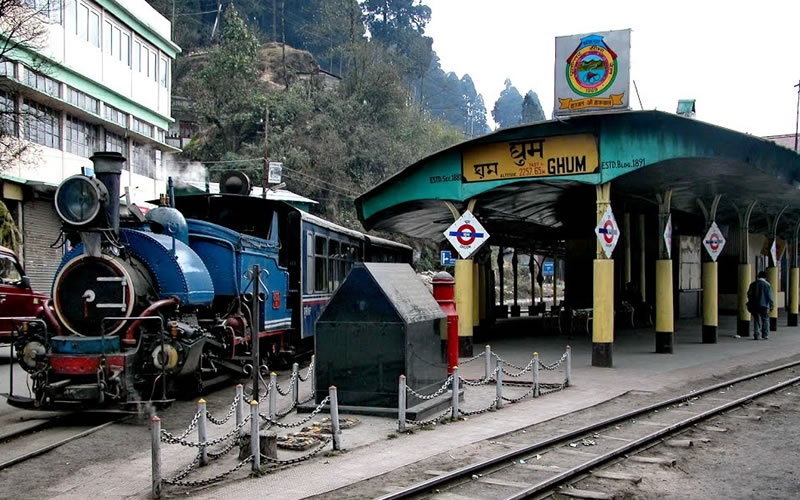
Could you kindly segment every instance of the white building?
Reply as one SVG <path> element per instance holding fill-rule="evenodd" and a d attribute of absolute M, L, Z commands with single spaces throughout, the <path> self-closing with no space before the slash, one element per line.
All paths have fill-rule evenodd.
<path fill-rule="evenodd" d="M 172 119 L 170 115 L 171 64 L 181 49 L 171 41 L 171 23 L 143 0 L 23 0 L 29 7 L 40 11 L 39 18 L 46 22 L 46 36 L 35 50 L 12 50 L 0 64 L 0 106 L 22 112 L 2 129 L 33 145 L 25 157 L 0 166 L 0 178 L 3 182 L 2 197 L 23 231 L 25 264 L 35 288 L 47 292 L 61 251 L 50 247 L 60 233 L 60 224 L 52 207 L 52 195 L 60 181 L 92 165 L 89 158 L 95 151 L 119 151 L 128 159 L 121 181 L 123 190 L 127 187 L 133 202 L 155 199 L 163 191 L 166 177 L 161 160 L 163 152 L 179 151 L 166 143 L 166 132 Z"/>

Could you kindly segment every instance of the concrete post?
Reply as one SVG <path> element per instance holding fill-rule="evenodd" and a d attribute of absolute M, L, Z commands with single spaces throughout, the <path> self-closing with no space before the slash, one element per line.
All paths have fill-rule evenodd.
<path fill-rule="evenodd" d="M 490 345 L 486 345 L 484 353 L 485 361 L 485 380 L 488 380 L 491 376 L 491 349 Z"/>
<path fill-rule="evenodd" d="M 459 355 L 465 357 L 471 357 L 473 349 L 473 263 L 471 259 L 461 260 L 456 260 L 455 269 L 455 296 L 456 308 L 459 319 L 459 326 L 458 330 L 459 338 Z"/>
<path fill-rule="evenodd" d="M 407 404 L 406 399 L 407 394 L 406 389 L 406 379 L 405 375 L 399 375 L 398 394 L 398 432 L 406 432 L 406 408 Z"/>
<path fill-rule="evenodd" d="M 667 247 L 667 243 L 664 237 L 665 230 L 671 223 L 670 209 L 671 201 L 671 190 L 659 196 L 659 232 L 658 237 L 659 258 L 656 262 L 656 322 L 655 349 L 656 353 L 674 353 L 674 324 L 673 291 L 671 249 Z"/>
<path fill-rule="evenodd" d="M 237 384 L 236 389 L 236 396 L 237 400 L 235 408 L 235 412 L 236 424 L 238 428 L 244 419 L 244 401 L 243 384 Z M 243 429 L 240 426 L 239 434 L 241 435 L 243 433 Z"/>
<path fill-rule="evenodd" d="M 296 405 L 299 401 L 299 382 L 300 384 L 299 375 L 299 363 L 293 363 L 292 368 L 292 374 L 291 378 L 294 382 L 292 386 L 292 406 Z"/>
<path fill-rule="evenodd" d="M 198 411 L 200 414 L 198 421 L 198 441 L 200 443 L 200 465 L 205 466 L 208 462 L 207 449 L 204 443 L 207 443 L 207 413 L 206 402 L 203 398 L 198 401 Z"/>
<path fill-rule="evenodd" d="M 335 450 L 341 450 L 341 436 L 339 418 L 338 405 L 337 388 L 334 386 L 329 386 L 331 425 L 332 425 L 331 432 L 332 430 L 333 448 Z"/>
<path fill-rule="evenodd" d="M 459 379 L 458 366 L 453 367 L 453 371 L 452 375 L 453 379 L 451 384 L 452 390 L 451 405 L 452 407 L 451 420 L 457 420 L 459 416 Z"/>
<path fill-rule="evenodd" d="M 503 361 L 500 359 L 498 359 L 496 365 L 497 369 L 496 380 L 496 397 L 497 399 L 496 408 L 500 410 L 503 406 L 503 394 L 502 396 L 503 374 L 502 369 Z"/>
<path fill-rule="evenodd" d="M 798 266 L 798 246 L 800 243 L 800 223 L 797 223 L 795 230 L 791 249 L 792 251 L 791 258 L 786 260 L 790 261 L 789 286 L 788 292 L 789 296 L 789 301 L 787 319 L 787 326 L 798 326 L 798 315 L 800 307 L 799 295 L 800 289 L 800 266 Z"/>
<path fill-rule="evenodd" d="M 598 240 L 594 262 L 593 277 L 593 300 L 592 365 L 599 367 L 613 367 L 614 316 L 614 261 L 606 257 L 604 250 Z M 607 208 L 610 204 L 610 182 L 596 186 L 596 221 L 600 222 Z"/>
<path fill-rule="evenodd" d="M 269 392 L 269 413 L 270 419 L 275 420 L 277 412 L 277 396 L 278 392 L 277 387 L 277 375 L 274 371 L 270 373 Z"/>
<path fill-rule="evenodd" d="M 534 361 L 533 362 L 533 397 L 539 397 L 540 393 L 539 384 L 540 386 L 539 378 L 540 374 L 539 373 L 540 364 L 539 366 L 539 353 L 534 351 L 533 356 Z"/>
<path fill-rule="evenodd" d="M 316 377 L 315 379 L 316 372 L 315 355 L 312 354 L 310 364 L 310 374 L 309 376 L 311 384 L 311 393 L 316 396 Z"/>
<path fill-rule="evenodd" d="M 520 307 L 518 303 L 518 251 L 515 247 L 512 256 L 513 289 L 513 304 L 510 311 L 510 317 L 520 317 Z"/>
<path fill-rule="evenodd" d="M 567 345 L 566 348 L 566 354 L 565 385 L 569 387 L 571 380 L 571 346 Z"/>
<path fill-rule="evenodd" d="M 259 421 L 259 402 L 254 398 L 250 404 L 251 430 L 251 452 L 253 457 L 252 466 L 253 471 L 260 471 L 260 456 Z"/>
<path fill-rule="evenodd" d="M 153 416 L 151 419 L 151 452 L 152 474 L 152 498 L 157 500 L 161 498 L 161 446 L 161 422 L 159 417 Z"/>

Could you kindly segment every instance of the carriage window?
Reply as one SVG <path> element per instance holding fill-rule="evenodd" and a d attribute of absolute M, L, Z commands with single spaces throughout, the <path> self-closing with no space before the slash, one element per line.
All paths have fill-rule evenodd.
<path fill-rule="evenodd" d="M 326 238 L 319 236 L 315 236 L 315 267 L 314 271 L 315 279 L 315 291 L 326 291 L 327 280 L 326 249 Z"/>
<path fill-rule="evenodd" d="M 328 277 L 329 285 L 329 290 L 332 291 L 338 286 L 343 277 L 339 271 L 338 264 L 341 259 L 341 256 L 339 252 L 339 242 L 335 240 L 329 240 L 328 251 L 328 258 L 329 273 Z"/>
<path fill-rule="evenodd" d="M 306 293 L 312 293 L 313 291 L 314 262 L 313 248 L 313 238 L 311 232 L 306 232 L 306 276 L 305 289 Z"/>
<path fill-rule="evenodd" d="M 352 245 L 344 243 L 343 242 L 341 251 L 342 259 L 340 262 L 340 275 L 342 280 L 346 277 L 352 267 L 354 257 L 353 253 L 355 249 Z"/>

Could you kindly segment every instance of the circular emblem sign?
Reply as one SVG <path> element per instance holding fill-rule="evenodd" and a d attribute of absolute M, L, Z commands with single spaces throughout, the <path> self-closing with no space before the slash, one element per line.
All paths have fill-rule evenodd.
<path fill-rule="evenodd" d="M 463 245 L 471 245 L 475 240 L 474 234 L 475 230 L 473 226 L 469 224 L 464 224 L 459 227 L 457 231 L 458 234 L 456 236 L 458 241 Z"/>
<path fill-rule="evenodd" d="M 581 39 L 581 43 L 567 60 L 566 70 L 568 83 L 574 92 L 583 96 L 592 96 L 599 95 L 612 85 L 617 75 L 617 55 L 605 43 L 602 36 L 596 35 L 591 35 Z"/>
<path fill-rule="evenodd" d="M 603 235 L 604 240 L 609 244 L 613 242 L 616 231 L 615 233 L 614 223 L 610 220 L 606 220 L 603 227 L 605 231 Z"/>

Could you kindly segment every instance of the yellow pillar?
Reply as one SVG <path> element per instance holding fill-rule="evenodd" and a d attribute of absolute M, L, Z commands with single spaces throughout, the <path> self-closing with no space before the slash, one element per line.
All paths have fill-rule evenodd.
<path fill-rule="evenodd" d="M 751 266 L 748 264 L 739 264 L 738 269 L 738 288 L 737 292 L 738 304 L 738 321 L 737 334 L 742 337 L 749 337 L 749 331 L 751 316 L 746 307 L 747 299 L 747 292 L 751 279 Z"/>
<path fill-rule="evenodd" d="M 480 319 L 480 298 L 479 287 L 480 283 L 479 274 L 479 264 L 473 261 L 472 290 L 472 297 L 473 303 L 472 310 L 473 316 L 472 314 L 473 329 L 479 325 Z"/>
<path fill-rule="evenodd" d="M 459 356 L 472 356 L 473 316 L 473 261 L 470 259 L 464 260 L 458 259 L 455 264 L 455 296 L 456 308 L 459 318 L 458 323 L 459 345 Z"/>
<path fill-rule="evenodd" d="M 789 306 L 787 326 L 798 326 L 798 313 L 800 313 L 800 304 L 798 295 L 800 282 L 800 268 L 794 267 L 790 269 L 789 296 Z"/>
<path fill-rule="evenodd" d="M 703 307 L 703 315 L 702 338 L 703 343 L 717 343 L 718 315 L 718 266 L 717 262 L 704 262 L 702 265 Z"/>
<path fill-rule="evenodd" d="M 598 240 L 596 247 L 596 258 L 593 264 L 593 297 L 592 366 L 609 367 L 613 366 L 614 316 L 614 261 L 606 256 L 603 248 Z M 610 182 L 596 186 L 596 219 L 599 224 L 610 203 Z"/>
<path fill-rule="evenodd" d="M 673 349 L 672 341 L 659 341 L 659 334 L 668 334 L 671 338 L 674 334 L 673 292 L 672 287 L 672 259 L 656 260 L 656 333 L 657 337 L 656 352 L 664 352 L 671 353 Z"/>
<path fill-rule="evenodd" d="M 778 300 L 780 288 L 780 284 L 778 274 L 778 268 L 773 266 L 767 269 L 767 278 L 771 286 L 774 304 L 774 308 L 770 311 L 769 315 L 770 331 L 777 331 L 777 322 L 779 305 Z"/>

